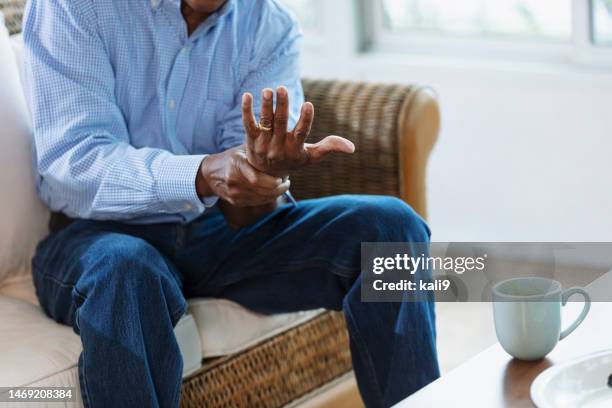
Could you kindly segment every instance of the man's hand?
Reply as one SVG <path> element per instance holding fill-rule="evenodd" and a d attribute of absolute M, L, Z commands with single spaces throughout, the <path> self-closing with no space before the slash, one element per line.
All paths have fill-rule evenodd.
<path fill-rule="evenodd" d="M 235 207 L 253 207 L 274 204 L 278 198 L 288 190 L 290 183 L 279 178 L 262 173 L 248 163 L 244 145 L 221 152 L 223 153 L 209 155 L 203 161 L 196 179 L 196 187 L 199 197 L 216 196 Z"/>
<path fill-rule="evenodd" d="M 352 142 L 339 136 L 329 136 L 315 144 L 304 143 L 310 132 L 314 116 L 314 106 L 308 101 L 302 106 L 299 121 L 293 131 L 288 131 L 289 107 L 288 90 L 284 87 L 279 87 L 277 91 L 276 110 L 274 110 L 273 90 L 268 88 L 262 91 L 262 98 L 261 117 L 258 125 L 255 119 L 253 111 L 253 96 L 249 93 L 243 94 L 242 107 L 243 122 L 246 133 L 246 154 L 249 162 L 259 171 L 279 177 L 285 177 L 293 170 L 308 164 L 316 163 L 322 160 L 330 153 L 336 152 L 343 153 L 353 153 L 355 148 Z"/>

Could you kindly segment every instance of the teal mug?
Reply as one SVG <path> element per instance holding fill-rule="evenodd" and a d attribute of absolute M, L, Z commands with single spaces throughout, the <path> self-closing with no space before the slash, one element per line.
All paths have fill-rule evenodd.
<path fill-rule="evenodd" d="M 559 282 L 549 278 L 531 277 L 520 277 L 506 280 L 498 283 L 492 288 L 492 295 L 495 326 L 497 337 L 504 350 L 517 359 L 526 360 L 537 360 L 542 358 L 552 351 L 559 341 L 566 337 L 580 325 L 589 312 L 591 300 L 587 292 L 580 288 L 575 287 L 564 290 Z M 562 330 L 561 306 L 565 306 L 569 298 L 576 294 L 582 295 L 584 299 L 583 309 L 575 321 L 566 328 Z"/>

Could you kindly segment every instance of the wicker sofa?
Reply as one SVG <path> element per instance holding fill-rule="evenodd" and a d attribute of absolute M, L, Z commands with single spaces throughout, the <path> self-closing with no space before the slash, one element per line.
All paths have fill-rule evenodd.
<path fill-rule="evenodd" d="M 425 179 L 427 160 L 438 135 L 439 123 L 438 105 L 432 91 L 417 86 L 383 85 L 331 81 L 303 80 L 306 98 L 316 106 L 317 114 L 311 138 L 318 140 L 329 134 L 342 135 L 354 141 L 357 147 L 357 153 L 350 157 L 337 157 L 293 175 L 292 189 L 297 199 L 349 193 L 385 194 L 399 196 L 414 207 L 421 215 L 426 216 Z M 354 384 L 347 380 L 351 367 L 347 333 L 342 313 L 326 312 L 302 324 L 237 353 L 204 361 L 202 367 L 184 379 L 181 405 L 185 407 L 279 407 L 288 405 L 341 406 L 341 401 L 358 401 Z M 4 11 L 7 26 L 13 35 L 19 32 L 24 0 L 0 0 L 0 10 Z"/>

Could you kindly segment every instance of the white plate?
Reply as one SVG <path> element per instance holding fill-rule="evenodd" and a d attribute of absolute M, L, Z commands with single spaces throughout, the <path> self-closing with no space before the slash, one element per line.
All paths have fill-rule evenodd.
<path fill-rule="evenodd" d="M 532 384 L 530 391 L 532 400 L 538 408 L 567 408 L 572 407 L 589 408 L 612 408 L 612 387 L 608 386 L 609 378 L 612 374 L 612 349 L 587 355 L 568 362 L 550 367 L 539 375 Z"/>

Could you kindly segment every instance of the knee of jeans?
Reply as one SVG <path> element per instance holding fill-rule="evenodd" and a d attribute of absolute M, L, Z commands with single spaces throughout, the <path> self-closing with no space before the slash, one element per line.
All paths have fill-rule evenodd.
<path fill-rule="evenodd" d="M 373 229 L 378 235 L 374 241 L 391 241 L 402 242 L 406 241 L 415 242 L 429 242 L 431 234 L 430 229 L 422 218 L 407 204 L 403 201 L 395 197 L 387 196 L 375 196 L 370 198 L 356 207 L 356 213 L 360 221 L 360 225 L 366 228 Z"/>

